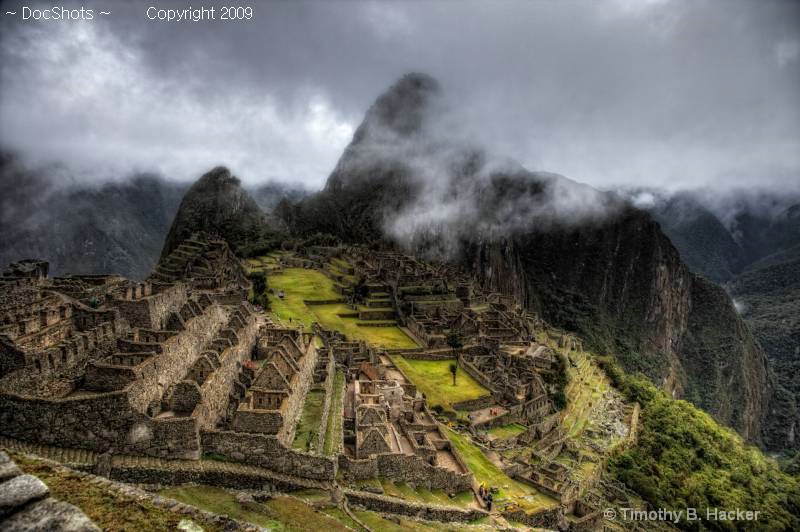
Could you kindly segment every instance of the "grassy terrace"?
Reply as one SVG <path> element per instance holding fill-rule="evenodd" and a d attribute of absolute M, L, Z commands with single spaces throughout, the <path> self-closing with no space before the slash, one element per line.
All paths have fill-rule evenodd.
<path fill-rule="evenodd" d="M 456 360 L 421 360 L 407 359 L 401 356 L 394 356 L 393 361 L 398 366 L 426 397 L 429 407 L 439 405 L 448 410 L 452 410 L 452 404 L 488 395 L 489 391 L 476 381 L 460 367 L 457 374 L 456 386 L 453 386 L 452 375 L 449 368 Z"/>
<path fill-rule="evenodd" d="M 301 416 L 297 426 L 296 432 L 292 447 L 296 449 L 308 450 L 316 446 L 316 442 L 320 428 L 320 419 L 322 412 L 325 396 L 324 391 L 316 390 L 310 390 L 307 394 Z"/>
<path fill-rule="evenodd" d="M 500 490 L 495 500 L 496 505 L 501 508 L 508 503 L 512 503 L 527 511 L 537 510 L 554 506 L 560 504 L 556 500 L 538 491 L 529 485 L 511 478 L 498 467 L 466 436 L 447 428 L 447 435 L 453 445 L 460 454 L 479 483 L 484 483 L 489 487 L 495 487 Z"/>
<path fill-rule="evenodd" d="M 512 423 L 512 424 L 495 427 L 488 430 L 488 434 L 496 438 L 501 439 L 510 438 L 519 435 L 526 430 L 525 426 L 518 423 Z"/>
<path fill-rule="evenodd" d="M 323 454 L 330 456 L 333 455 L 338 451 L 338 445 L 342 438 L 342 416 L 344 393 L 344 386 L 345 376 L 343 370 L 337 370 L 334 378 L 333 387 L 333 396 L 331 399 L 330 411 L 327 420 L 327 424 L 324 442 Z"/>
<path fill-rule="evenodd" d="M 570 437 L 578 437 L 589 424 L 589 416 L 591 412 L 590 404 L 600 399 L 603 393 L 609 389 L 610 385 L 607 378 L 592 361 L 585 366 L 582 377 L 576 368 L 569 368 L 571 381 L 566 390 L 568 401 L 562 424 L 567 430 Z M 587 357 L 584 353 L 576 353 L 572 355 L 577 361 Z"/>
<path fill-rule="evenodd" d="M 365 510 L 353 510 L 352 513 L 362 522 L 369 526 L 371 530 L 383 532 L 406 531 L 429 532 L 454 531 L 489 532 L 498 529 L 487 517 L 470 523 L 448 523 L 419 521 L 409 517 L 399 516 L 388 517 L 378 512 Z M 330 498 L 328 493 L 317 490 L 302 490 L 292 494 L 310 504 L 318 504 L 328 502 Z M 340 508 L 328 506 L 320 510 L 326 514 L 335 518 L 352 529 L 357 531 L 363 529 Z"/>
<path fill-rule="evenodd" d="M 343 304 L 332 304 L 307 306 L 303 300 L 326 300 L 341 299 L 343 296 L 335 291 L 333 281 L 319 271 L 299 268 L 286 268 L 282 273 L 269 276 L 268 284 L 271 289 L 284 292 L 284 298 L 269 295 L 272 310 L 277 317 L 286 322 L 302 322 L 307 328 L 316 321 L 326 328 L 336 330 L 346 335 L 349 339 L 366 341 L 373 345 L 388 348 L 414 348 L 419 346 L 397 326 L 368 326 L 368 322 L 361 321 L 356 318 L 343 317 L 339 315 L 355 312 Z"/>
<path fill-rule="evenodd" d="M 381 478 L 374 478 L 356 482 L 355 487 L 362 489 L 368 486 L 372 486 L 382 489 L 385 495 L 394 497 L 412 502 L 427 503 L 465 508 L 473 506 L 475 502 L 473 492 L 469 490 L 457 494 L 451 498 L 443 489 L 429 489 L 422 486 L 413 487 L 403 482 L 395 482 L 389 479 Z"/>
<path fill-rule="evenodd" d="M 256 504 L 253 509 L 242 508 L 236 501 L 232 493 L 221 488 L 203 485 L 188 485 L 164 489 L 160 494 L 211 512 L 228 515 L 233 518 L 255 524 L 271 530 L 280 531 L 316 531 L 321 530 L 343 532 L 349 530 L 343 523 L 332 516 L 317 511 L 308 504 L 293 497 L 278 496 L 262 504 Z M 146 527 L 142 530 L 151 530 Z"/>

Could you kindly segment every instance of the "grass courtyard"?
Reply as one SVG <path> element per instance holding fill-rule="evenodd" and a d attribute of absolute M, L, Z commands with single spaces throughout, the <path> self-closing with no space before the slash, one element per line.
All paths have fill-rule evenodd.
<path fill-rule="evenodd" d="M 418 390 L 425 394 L 429 407 L 439 405 L 448 410 L 452 410 L 452 404 L 488 395 L 489 391 L 475 380 L 460 367 L 457 373 L 456 383 L 454 387 L 450 366 L 456 360 L 423 360 L 407 359 L 401 356 L 394 356 L 393 361 L 417 387 Z"/>
<path fill-rule="evenodd" d="M 309 450 L 315 448 L 320 428 L 320 419 L 322 414 L 325 398 L 325 392 L 318 390 L 310 390 L 307 394 L 299 422 L 298 423 L 292 447 L 296 449 Z"/>
<path fill-rule="evenodd" d="M 339 444 L 342 440 L 342 418 L 345 376 L 343 371 L 338 369 L 334 377 L 333 388 L 329 414 L 327 420 L 327 425 L 325 428 L 325 433 L 323 453 L 329 457 L 337 453 L 339 449 Z"/>
<path fill-rule="evenodd" d="M 283 291 L 284 297 L 280 299 L 277 295 L 269 294 L 271 310 L 281 320 L 288 323 L 302 322 L 308 329 L 315 320 L 326 328 L 336 330 L 346 335 L 349 339 L 366 341 L 372 345 L 387 348 L 417 348 L 416 343 L 397 326 L 367 326 L 369 322 L 361 321 L 354 317 L 343 317 L 339 315 L 355 312 L 342 303 L 319 305 L 306 305 L 304 301 L 341 299 L 342 295 L 335 292 L 333 281 L 318 270 L 298 268 L 286 268 L 281 273 L 270 275 L 267 282 L 270 289 L 276 292 Z"/>

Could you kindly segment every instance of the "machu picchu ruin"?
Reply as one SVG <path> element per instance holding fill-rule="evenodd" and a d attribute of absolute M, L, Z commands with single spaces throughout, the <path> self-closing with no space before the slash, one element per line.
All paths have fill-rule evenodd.
<path fill-rule="evenodd" d="M 219 237 L 197 232 L 160 260 L 150 277 L 138 283 L 113 275 L 48 277 L 45 261 L 25 261 L 9 265 L 2 275 L 4 367 L 0 385 L 0 434 L 11 449 L 36 451 L 88 471 L 104 470 L 113 480 L 178 484 L 188 477 L 231 488 L 260 470 L 265 484 L 296 489 L 340 490 L 373 511 L 393 504 L 425 506 L 426 493 L 445 493 L 427 512 L 452 512 L 466 522 L 491 515 L 535 526 L 603 522 L 596 499 L 582 499 L 602 482 L 601 458 L 635 440 L 638 407 L 615 393 L 577 339 L 550 327 L 508 297 L 486 292 L 462 270 L 393 251 L 375 252 L 359 246 L 311 247 L 240 260 Z M 269 310 L 253 304 L 252 274 L 267 274 Z M 241 467 L 221 476 L 194 466 L 222 460 Z M 390 486 L 407 486 L 404 496 L 392 496 Z"/>
<path fill-rule="evenodd" d="M 6 0 L 0 26 L 0 532 L 489 532 L 800 531 L 800 75 L 800 0 L 655 0 L 402 2 L 386 0 L 179 2 L 67 2 L 62 5 Z"/>

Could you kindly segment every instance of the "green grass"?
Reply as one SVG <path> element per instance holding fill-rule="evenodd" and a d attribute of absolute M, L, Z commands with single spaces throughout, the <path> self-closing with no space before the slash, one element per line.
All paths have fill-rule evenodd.
<path fill-rule="evenodd" d="M 324 391 L 314 390 L 310 390 L 307 394 L 299 422 L 298 423 L 292 447 L 296 449 L 311 450 L 316 447 L 317 440 L 320 427 L 320 420 L 325 399 L 325 395 Z"/>
<path fill-rule="evenodd" d="M 300 268 L 289 268 L 276 275 L 271 275 L 268 279 L 269 288 L 276 292 L 283 291 L 285 295 L 283 299 L 271 294 L 269 296 L 272 311 L 283 321 L 301 322 L 308 328 L 315 321 L 319 321 L 310 307 L 304 304 L 303 300 L 328 300 L 342 297 L 333 290 L 333 282 L 319 271 Z"/>
<path fill-rule="evenodd" d="M 526 430 L 525 426 L 518 423 L 512 423 L 512 424 L 495 427 L 488 430 L 488 433 L 496 438 L 503 439 L 512 437 L 517 436 L 522 433 Z"/>
<path fill-rule="evenodd" d="M 260 505 L 264 511 L 255 511 L 243 508 L 237 503 L 233 494 L 221 488 L 203 485 L 186 485 L 162 490 L 160 494 L 199 508 L 278 531 L 297 532 L 315 532 L 319 530 L 342 532 L 348 530 L 343 524 L 333 517 L 317 511 L 306 503 L 293 497 L 278 496 Z"/>
<path fill-rule="evenodd" d="M 472 491 L 465 491 L 457 494 L 452 499 L 443 489 L 429 489 L 422 487 L 413 488 L 407 484 L 400 482 L 396 483 L 388 479 L 381 479 L 380 484 L 386 495 L 395 497 L 414 502 L 428 503 L 446 506 L 467 507 L 471 505 L 474 501 L 474 496 Z"/>
<path fill-rule="evenodd" d="M 45 462 L 9 451 L 11 457 L 23 472 L 37 476 L 48 486 L 53 497 L 77 506 L 102 529 L 106 530 L 138 532 L 144 530 L 162 531 L 175 530 L 181 520 L 186 519 L 184 515 L 158 507 L 146 500 L 139 500 L 124 496 L 108 489 L 89 483 L 86 478 L 79 477 L 74 473 L 57 469 Z M 208 522 L 197 523 L 206 531 L 221 530 Z"/>
<path fill-rule="evenodd" d="M 323 327 L 341 332 L 352 340 L 364 340 L 372 345 L 388 348 L 417 348 L 417 344 L 398 327 L 381 327 L 359 326 L 360 321 L 356 318 L 344 318 L 338 315 L 355 312 L 343 304 L 333 304 L 306 306 L 303 300 L 321 300 L 342 299 L 342 295 L 335 292 L 333 281 L 319 271 L 299 268 L 286 268 L 282 273 L 269 276 L 267 285 L 276 292 L 284 291 L 284 298 L 269 294 L 272 312 L 284 322 L 303 323 L 308 329 L 314 321 L 319 322 Z"/>
<path fill-rule="evenodd" d="M 495 487 L 499 489 L 498 497 L 494 500 L 499 508 L 506 502 L 511 502 L 527 511 L 549 507 L 560 504 L 557 501 L 544 494 L 539 492 L 531 486 L 513 479 L 507 475 L 485 456 L 479 447 L 472 443 L 468 437 L 447 428 L 446 433 L 449 439 L 466 463 L 478 482 L 484 483 L 489 487 Z"/>
<path fill-rule="evenodd" d="M 456 360 L 418 360 L 395 356 L 393 361 L 417 387 L 426 397 L 429 406 L 434 407 L 439 405 L 448 410 L 452 410 L 452 404 L 488 395 L 489 391 L 476 381 L 460 367 L 457 373 L 456 386 L 454 386 L 450 367 Z"/>
<path fill-rule="evenodd" d="M 187 486 L 170 487 L 159 492 L 160 495 L 174 499 L 207 511 L 228 516 L 232 518 L 272 529 L 282 529 L 281 523 L 267 515 L 242 508 L 236 501 L 233 494 L 221 488 L 203 485 L 185 485 Z"/>
<path fill-rule="evenodd" d="M 354 312 L 345 305 L 341 304 L 328 305 L 315 306 L 311 309 L 316 315 L 320 324 L 329 329 L 333 329 L 343 333 L 351 340 L 363 340 L 373 345 L 388 348 L 418 348 L 417 344 L 397 326 L 390 327 L 380 326 L 363 326 L 369 322 L 360 321 L 356 318 L 342 318 L 338 314 Z"/>
<path fill-rule="evenodd" d="M 345 376 L 343 370 L 337 370 L 334 377 L 333 388 L 333 395 L 331 399 L 330 411 L 327 420 L 327 424 L 323 452 L 326 456 L 331 456 L 338 452 L 339 443 L 342 438 L 343 397 Z"/>

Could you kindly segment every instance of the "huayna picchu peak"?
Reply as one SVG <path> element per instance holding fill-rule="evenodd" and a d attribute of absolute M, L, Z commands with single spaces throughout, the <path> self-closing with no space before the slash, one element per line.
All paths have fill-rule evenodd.
<path fill-rule="evenodd" d="M 0 529 L 12 531 L 264 531 L 399 532 L 800 530 L 800 158 L 798 50 L 800 6 L 797 2 L 520 2 L 241 2 L 209 6 L 147 5 L 7 7 L 0 37 L 0 469 Z"/>

